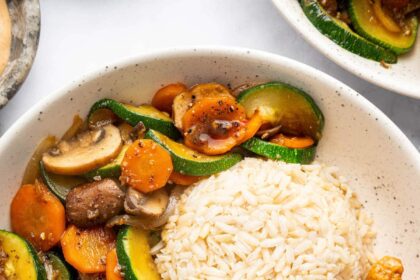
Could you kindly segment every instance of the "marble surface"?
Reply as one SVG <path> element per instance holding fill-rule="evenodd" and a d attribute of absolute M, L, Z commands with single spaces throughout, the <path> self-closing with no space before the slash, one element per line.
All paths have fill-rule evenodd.
<path fill-rule="evenodd" d="M 155 0 L 92 0 L 88 1 L 78 0 L 41 0 L 41 34 L 37 56 L 29 76 L 18 93 L 0 113 L 0 135 L 37 101 L 63 87 L 70 82 L 77 80 L 83 74 L 88 73 L 108 64 L 147 51 L 182 45 L 224 45 L 260 49 L 289 57 L 310 65 L 325 72 L 349 85 L 367 98 L 377 106 L 395 122 L 416 146 L 420 150 L 420 100 L 400 96 L 366 82 L 344 70 L 327 59 L 303 40 L 282 18 L 269 0 Z"/>

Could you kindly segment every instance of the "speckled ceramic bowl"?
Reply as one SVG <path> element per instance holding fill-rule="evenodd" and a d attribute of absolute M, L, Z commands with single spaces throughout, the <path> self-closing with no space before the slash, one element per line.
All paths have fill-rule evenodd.
<path fill-rule="evenodd" d="M 398 93 L 420 99 L 420 32 L 418 35 L 418 39 L 413 49 L 408 53 L 398 58 L 398 63 L 391 65 L 388 70 L 375 61 L 369 60 L 348 51 L 342 48 L 318 31 L 307 18 L 303 12 L 299 4 L 299 0 L 272 0 L 282 16 L 286 19 L 293 28 L 303 36 L 313 47 L 317 49 L 324 55 L 342 67 L 363 79 L 379 86 Z"/>
<path fill-rule="evenodd" d="M 37 144 L 48 134 L 61 135 L 70 125 L 75 114 L 86 115 L 91 105 L 100 98 L 108 97 L 136 104 L 150 101 L 153 94 L 162 85 L 178 81 L 191 85 L 204 82 L 214 81 L 226 84 L 233 87 L 248 81 L 259 82 L 276 80 L 289 83 L 304 90 L 313 96 L 325 115 L 326 123 L 324 134 L 319 146 L 317 160 L 340 167 L 341 171 L 350 181 L 351 186 L 356 190 L 362 203 L 373 216 L 378 233 L 376 251 L 378 255 L 388 254 L 401 257 L 406 267 L 405 279 L 420 279 L 420 246 L 420 205 L 418 201 L 420 194 L 420 155 L 404 134 L 380 111 L 362 96 L 337 80 L 312 68 L 289 59 L 267 53 L 239 49 L 209 48 L 186 48 L 154 53 L 129 59 L 119 63 L 107 65 L 95 73 L 82 77 L 79 81 L 47 97 L 20 118 L 0 139 L 0 213 L 0 228 L 9 228 L 9 204 L 19 186 L 24 168 Z"/>
<path fill-rule="evenodd" d="M 12 41 L 11 52 L 8 63 L 4 71 L 0 76 L 0 108 L 4 106 L 14 95 L 16 93 L 27 76 L 34 60 L 38 44 L 40 28 L 40 17 L 39 0 L 10 0 L 8 3 L 9 12 L 12 23 Z"/>

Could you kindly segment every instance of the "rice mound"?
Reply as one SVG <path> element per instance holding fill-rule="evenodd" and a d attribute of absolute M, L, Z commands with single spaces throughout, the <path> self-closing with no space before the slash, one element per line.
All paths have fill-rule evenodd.
<path fill-rule="evenodd" d="M 348 188 L 343 178 L 337 175 L 337 168 L 324 166 L 319 164 L 306 165 L 290 164 L 253 158 L 247 158 L 230 169 L 206 179 L 187 189 L 181 197 L 174 214 L 163 228 L 162 241 L 153 248 L 155 254 L 155 262 L 162 279 L 364 279 L 373 261 L 372 245 L 376 234 L 371 230 L 372 220 L 364 212 L 354 193 Z"/>

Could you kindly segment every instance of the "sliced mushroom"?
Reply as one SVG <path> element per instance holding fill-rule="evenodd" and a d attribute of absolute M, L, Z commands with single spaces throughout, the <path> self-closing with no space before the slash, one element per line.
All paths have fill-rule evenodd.
<path fill-rule="evenodd" d="M 128 225 L 142 228 L 146 230 L 153 230 L 159 228 L 167 222 L 169 218 L 174 212 L 178 201 L 184 189 L 184 187 L 177 186 L 172 189 L 167 206 L 165 210 L 162 215 L 157 218 L 152 217 L 138 216 L 130 215 L 126 214 L 113 217 L 107 222 L 106 226 L 111 227 L 124 225 Z"/>
<path fill-rule="evenodd" d="M 78 186 L 72 189 L 67 196 L 66 201 L 66 215 L 69 222 L 79 227 L 88 227 L 103 224 L 109 219 L 119 214 L 123 210 L 124 198 L 125 194 L 119 187 L 116 182 L 110 179 L 105 179 L 100 181 L 96 181 Z"/>
<path fill-rule="evenodd" d="M 278 125 L 272 128 L 261 130 L 256 133 L 256 135 L 262 137 L 260 138 L 264 140 L 270 138 L 275 135 L 279 133 L 281 129 L 282 126 L 280 125 Z"/>
<path fill-rule="evenodd" d="M 61 141 L 53 148 L 48 152 L 43 154 L 42 161 L 44 162 L 45 168 L 50 172 L 65 175 L 79 175 L 106 164 L 111 160 L 117 156 L 121 149 L 122 145 L 122 141 L 119 130 L 118 128 L 112 125 L 107 125 L 96 130 L 87 131 L 79 134 L 70 140 L 66 141 Z"/>
<path fill-rule="evenodd" d="M 182 131 L 182 119 L 186 111 L 190 109 L 196 102 L 206 97 L 215 96 L 229 96 L 234 98 L 230 93 L 229 89 L 224 86 L 220 84 L 214 83 L 209 83 L 207 84 L 200 84 L 195 86 L 190 89 L 190 91 L 186 91 L 176 96 L 173 103 L 173 113 L 174 123 L 177 128 Z"/>
<path fill-rule="evenodd" d="M 165 189 L 160 189 L 156 191 L 152 192 L 148 194 L 144 194 L 132 188 L 128 188 L 128 190 L 126 194 L 126 198 L 124 204 L 124 208 L 127 213 L 134 215 L 152 217 L 157 217 L 161 216 L 164 212 L 168 204 L 169 197 Z"/>

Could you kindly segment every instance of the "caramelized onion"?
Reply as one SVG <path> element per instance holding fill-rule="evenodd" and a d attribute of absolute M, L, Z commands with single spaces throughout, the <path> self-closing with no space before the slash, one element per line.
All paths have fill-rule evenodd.
<path fill-rule="evenodd" d="M 78 115 L 75 115 L 73 119 L 73 122 L 71 126 L 63 135 L 61 139 L 62 140 L 68 140 L 72 138 L 79 132 L 82 130 L 84 123 L 83 119 Z"/>
<path fill-rule="evenodd" d="M 31 157 L 25 169 L 21 185 L 26 184 L 32 184 L 34 183 L 36 178 L 39 177 L 39 162 L 40 162 L 43 155 L 43 154 L 56 144 L 56 140 L 55 136 L 48 136 L 45 138 L 39 143 Z"/>

